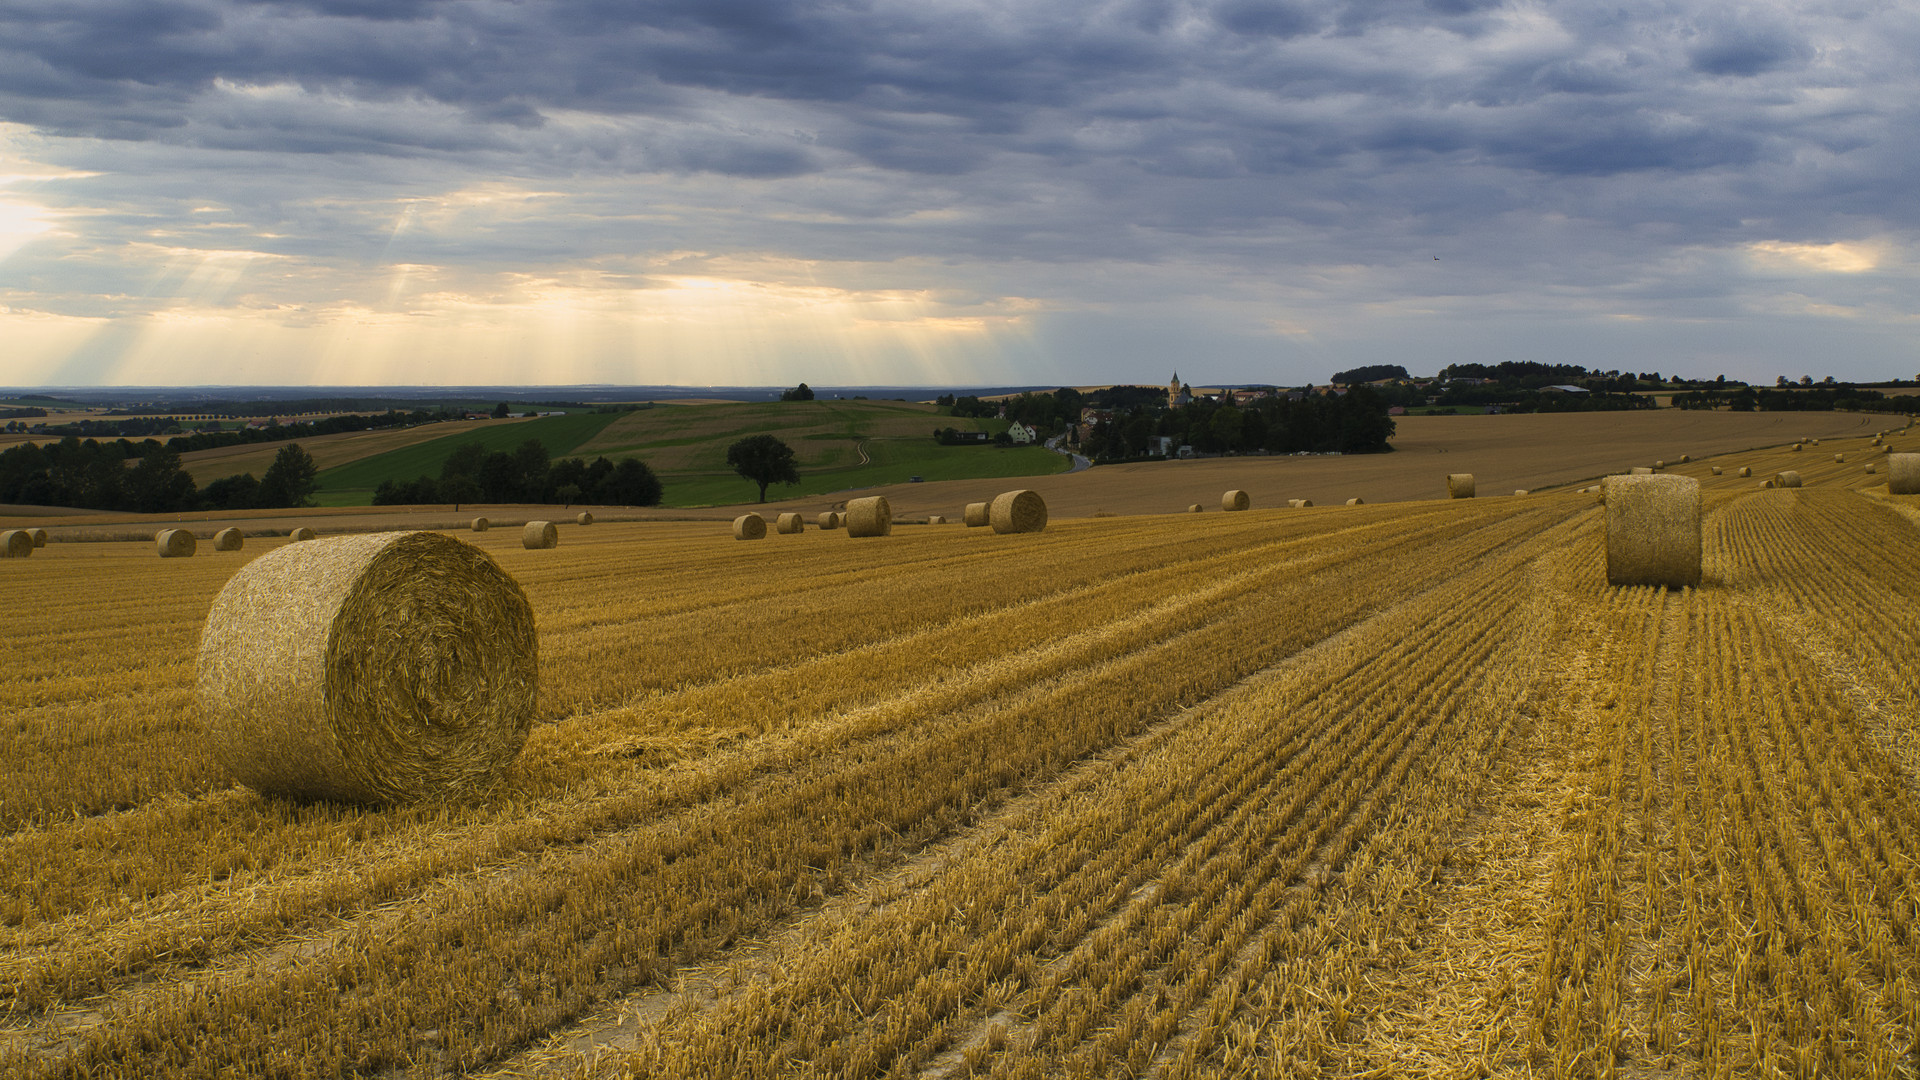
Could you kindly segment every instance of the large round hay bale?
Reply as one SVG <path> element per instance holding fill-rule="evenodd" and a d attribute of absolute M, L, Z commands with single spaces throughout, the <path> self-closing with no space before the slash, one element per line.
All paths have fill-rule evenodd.
<path fill-rule="evenodd" d="M 1346 506 L 1357 506 L 1365 504 L 1363 498 L 1359 497 L 1353 497 L 1346 501 Z"/>
<path fill-rule="evenodd" d="M 1199 513 L 1203 512 L 1203 505 L 1198 503 L 1189 505 L 1188 512 L 1193 513 Z"/>
<path fill-rule="evenodd" d="M 1454 499 L 1471 498 L 1475 497 L 1475 483 L 1473 474 L 1467 473 L 1454 473 L 1447 476 L 1447 488 L 1449 497 Z"/>
<path fill-rule="evenodd" d="M 160 558 L 175 558 L 190 557 L 194 555 L 197 547 L 196 538 L 188 529 L 163 529 L 156 535 L 156 548 Z"/>
<path fill-rule="evenodd" d="M 1632 467 L 1630 471 L 1630 475 L 1654 475 L 1655 470 L 1649 467 Z"/>
<path fill-rule="evenodd" d="M 537 640 L 532 610 L 519 586 L 482 551 L 442 533 L 414 532 L 345 536 L 275 549 L 240 569 L 216 598 L 201 639 L 196 688 L 212 752 L 236 780 L 262 792 L 298 798 L 363 803 L 400 803 L 457 793 L 491 779 L 518 754 L 530 730 L 537 684 Z"/>
<path fill-rule="evenodd" d="M 531 550 L 549 549 L 557 547 L 558 539 L 558 528 L 550 521 L 529 521 L 524 526 L 522 539 L 524 548 Z"/>
<path fill-rule="evenodd" d="M 736 540 L 763 540 L 767 534 L 767 525 L 765 519 L 756 513 L 750 513 L 737 517 L 733 522 L 733 535 Z"/>
<path fill-rule="evenodd" d="M 1222 511 L 1244 511 L 1250 508 L 1250 497 L 1244 490 L 1235 489 L 1224 492 L 1222 498 Z"/>
<path fill-rule="evenodd" d="M 839 524 L 838 515 L 830 510 L 816 515 L 816 527 L 822 530 L 831 530 L 837 528 Z"/>
<path fill-rule="evenodd" d="M 214 537 L 214 551 L 231 551 L 242 550 L 244 543 L 244 535 L 238 527 L 228 527 L 217 532 Z"/>
<path fill-rule="evenodd" d="M 26 530 L 30 536 L 34 547 L 37 548 L 44 548 L 48 541 L 48 534 L 45 528 L 35 528 Z"/>
<path fill-rule="evenodd" d="M 1609 585 L 1658 585 L 1674 588 L 1700 585 L 1702 558 L 1701 502 L 1698 480 L 1685 476 L 1666 475 L 1645 477 L 1614 476 L 1603 479 L 1603 496 L 1606 507 L 1607 576 Z"/>
<path fill-rule="evenodd" d="M 317 535 L 314 529 L 302 525 L 292 530 L 289 535 L 289 542 L 304 542 L 314 540 Z"/>
<path fill-rule="evenodd" d="M 470 529 L 474 532 L 485 532 L 490 530 L 490 520 L 485 517 L 475 517 L 470 523 Z"/>
<path fill-rule="evenodd" d="M 1888 455 L 1889 494 L 1906 495 L 1920 494 L 1920 455 L 1912 452 Z"/>
<path fill-rule="evenodd" d="M 27 530 L 16 529 L 0 532 L 0 558 L 29 558 L 35 549 L 31 535 Z"/>
<path fill-rule="evenodd" d="M 1048 512 L 1043 497 L 1028 488 L 1003 493 L 995 498 L 990 505 L 990 520 L 993 531 L 998 534 L 1029 533 L 1043 531 L 1048 521 Z"/>
<path fill-rule="evenodd" d="M 963 522 L 966 527 L 982 527 L 991 525 L 991 513 L 990 502 L 974 502 L 966 504 L 963 514 Z"/>
<path fill-rule="evenodd" d="M 1802 486 L 1802 479 L 1796 471 L 1787 470 L 1777 473 L 1774 479 L 1775 488 L 1798 488 Z"/>
<path fill-rule="evenodd" d="M 849 537 L 874 537 L 890 535 L 892 519 L 890 504 L 883 495 L 850 500 L 847 505 L 845 522 Z"/>
<path fill-rule="evenodd" d="M 791 535 L 804 532 L 804 520 L 801 514 L 796 512 L 787 512 L 778 514 L 776 521 L 776 531 L 781 534 Z"/>
<path fill-rule="evenodd" d="M 1739 468 L 1737 475 L 1742 478 L 1751 477 L 1751 467 L 1743 467 L 1745 466 Z"/>
<path fill-rule="evenodd" d="M 588 511 L 582 511 L 576 515 L 575 521 L 578 526 L 588 526 L 594 523 L 594 515 Z"/>

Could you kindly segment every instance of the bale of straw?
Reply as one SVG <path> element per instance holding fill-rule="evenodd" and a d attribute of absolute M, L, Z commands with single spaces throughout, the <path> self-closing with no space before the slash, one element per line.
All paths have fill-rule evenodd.
<path fill-rule="evenodd" d="M 1798 488 L 1802 486 L 1802 479 L 1796 471 L 1789 470 L 1777 473 L 1774 479 L 1775 487 L 1784 488 Z"/>
<path fill-rule="evenodd" d="M 1630 471 L 1630 475 L 1654 475 L 1654 469 L 1647 467 L 1632 467 Z"/>
<path fill-rule="evenodd" d="M 196 539 L 190 531 L 185 529 L 164 529 L 156 535 L 156 548 L 160 558 L 175 558 L 190 557 L 194 555 L 197 547 Z"/>
<path fill-rule="evenodd" d="M 1737 474 L 1738 476 L 1743 478 L 1751 476 L 1751 467 L 1740 467 Z"/>
<path fill-rule="evenodd" d="M 1663 470 L 1666 466 L 1666 462 L 1663 460 L 1656 460 L 1655 464 L 1653 467 L 1654 471 Z"/>
<path fill-rule="evenodd" d="M 317 535 L 313 529 L 302 525 L 292 530 L 289 535 L 289 542 L 302 542 L 314 540 Z"/>
<path fill-rule="evenodd" d="M 764 539 L 767 533 L 766 520 L 757 513 L 749 513 L 738 517 L 733 522 L 733 535 L 736 540 L 757 540 Z"/>
<path fill-rule="evenodd" d="M 48 535 L 46 529 L 37 527 L 26 530 L 31 537 L 35 548 L 44 548 L 48 541 Z"/>
<path fill-rule="evenodd" d="M 214 537 L 214 551 L 234 551 L 242 549 L 244 542 L 244 535 L 238 527 L 230 527 L 218 531 Z"/>
<path fill-rule="evenodd" d="M 201 639 L 196 687 L 210 748 L 232 777 L 260 792 L 298 798 L 387 805 L 456 794 L 492 779 L 518 754 L 530 730 L 537 685 L 537 640 L 532 610 L 519 586 L 482 551 L 447 535 L 413 532 L 334 537 L 273 550 L 235 573 L 213 604 Z"/>
<path fill-rule="evenodd" d="M 1762 489 L 1771 489 L 1775 487 L 1775 482 L 1771 479 L 1761 480 L 1759 487 Z"/>
<path fill-rule="evenodd" d="M 0 558 L 29 558 L 35 549 L 32 536 L 28 530 L 16 529 L 0 532 Z"/>
<path fill-rule="evenodd" d="M 1920 454 L 1912 453 L 1901 453 L 1888 456 L 1889 476 L 1889 494 L 1906 495 L 1920 494 Z"/>
<path fill-rule="evenodd" d="M 991 522 L 990 504 L 986 502 L 973 502 L 966 505 L 963 514 L 963 522 L 967 528 L 989 526 Z"/>
<path fill-rule="evenodd" d="M 1048 520 L 1048 511 L 1043 497 L 1028 488 L 1003 493 L 995 498 L 990 505 L 991 526 L 996 534 L 1032 533 L 1044 530 Z"/>
<path fill-rule="evenodd" d="M 1454 499 L 1471 498 L 1475 497 L 1475 483 L 1473 475 L 1469 473 L 1454 473 L 1447 476 L 1447 488 L 1449 497 Z"/>
<path fill-rule="evenodd" d="M 1877 471 L 1876 465 L 1872 463 L 1867 463 L 1864 467 L 1866 474 L 1875 474 Z"/>
<path fill-rule="evenodd" d="M 1607 572 L 1609 585 L 1658 585 L 1674 588 L 1700 585 L 1702 557 L 1701 500 L 1698 480 L 1688 477 L 1667 475 L 1646 477 L 1616 476 L 1603 479 L 1603 493 L 1606 506 Z"/>
<path fill-rule="evenodd" d="M 594 523 L 594 515 L 588 511 L 583 511 L 576 515 L 576 524 L 580 526 L 588 526 Z"/>
<path fill-rule="evenodd" d="M 794 512 L 787 512 L 777 515 L 775 528 L 778 533 L 785 535 L 795 534 L 804 532 L 804 520 L 801 514 Z"/>
<path fill-rule="evenodd" d="M 1513 494 L 1517 497 L 1525 496 L 1529 494 L 1529 489 L 1516 489 Z"/>
<path fill-rule="evenodd" d="M 1837 453 L 1832 456 L 1835 463 L 1844 463 L 1845 459 L 1844 453 Z"/>
<path fill-rule="evenodd" d="M 1289 508 L 1300 508 L 1303 504 L 1303 500 L 1296 498 L 1291 498 L 1285 501 Z"/>
<path fill-rule="evenodd" d="M 931 515 L 928 519 L 928 525 L 942 525 L 946 523 L 945 517 L 941 515 Z"/>
<path fill-rule="evenodd" d="M 831 530 L 839 526 L 838 515 L 831 511 L 820 512 L 816 517 L 816 527 L 821 530 Z"/>
<path fill-rule="evenodd" d="M 490 528 L 490 522 L 488 518 L 484 517 L 475 517 L 470 523 L 470 529 L 474 532 L 487 532 Z"/>
<path fill-rule="evenodd" d="M 1244 511 L 1250 508 L 1250 497 L 1244 490 L 1234 489 L 1224 493 L 1222 497 L 1222 511 Z"/>
<path fill-rule="evenodd" d="M 1364 504 L 1364 499 L 1360 497 L 1354 497 L 1346 500 L 1345 506 L 1358 506 Z"/>
<path fill-rule="evenodd" d="M 1687 454 L 1682 454 L 1678 460 L 1681 464 L 1690 463 L 1690 455 Z"/>
<path fill-rule="evenodd" d="M 848 501 L 845 522 L 850 537 L 876 537 L 890 535 L 892 519 L 890 503 L 884 496 L 874 496 Z"/>
<path fill-rule="evenodd" d="M 1801 451 L 1803 447 L 1802 443 L 1797 442 L 1791 446 L 1791 452 L 1797 452 Z"/>
<path fill-rule="evenodd" d="M 558 542 L 558 529 L 551 521 L 528 521 L 524 527 L 522 536 L 523 548 L 531 550 L 539 550 L 555 548 Z"/>
<path fill-rule="evenodd" d="M 1723 468 L 1720 466 L 1711 466 L 1710 468 L 1711 474 L 1717 476 L 1723 474 Z"/>
<path fill-rule="evenodd" d="M 1814 438 L 1807 441 L 1810 443 L 1808 444 L 1816 446 L 1819 445 L 1819 438 Z"/>

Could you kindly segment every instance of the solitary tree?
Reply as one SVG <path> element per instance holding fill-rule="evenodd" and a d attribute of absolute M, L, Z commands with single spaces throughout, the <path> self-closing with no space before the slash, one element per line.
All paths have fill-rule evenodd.
<path fill-rule="evenodd" d="M 771 435 L 761 434 L 738 441 L 729 446 L 726 459 L 739 475 L 759 485 L 759 502 L 766 502 L 766 489 L 771 483 L 800 484 L 794 451 L 781 440 Z"/>
<path fill-rule="evenodd" d="M 780 401 L 810 401 L 815 400 L 816 394 L 806 383 L 802 382 L 797 387 L 782 392 Z"/>

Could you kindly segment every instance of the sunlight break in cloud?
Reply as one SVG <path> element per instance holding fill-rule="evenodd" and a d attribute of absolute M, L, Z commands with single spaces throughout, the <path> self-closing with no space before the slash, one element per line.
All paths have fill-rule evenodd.
<path fill-rule="evenodd" d="M 1752 243 L 1747 247 L 1756 262 L 1769 269 L 1785 269 L 1843 274 L 1856 274 L 1876 270 L 1881 264 L 1882 253 L 1878 246 L 1841 242 L 1820 245 L 1771 241 Z"/>

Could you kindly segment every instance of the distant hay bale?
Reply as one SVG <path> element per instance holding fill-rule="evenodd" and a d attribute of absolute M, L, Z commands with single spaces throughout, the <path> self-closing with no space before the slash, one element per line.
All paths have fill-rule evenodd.
<path fill-rule="evenodd" d="M 1231 512 L 1236 511 L 1244 511 L 1250 508 L 1250 497 L 1244 490 L 1234 489 L 1224 493 L 1222 497 L 1222 510 Z"/>
<path fill-rule="evenodd" d="M 163 529 L 156 535 L 156 547 L 160 558 L 180 558 L 194 556 L 197 546 L 196 538 L 188 529 Z"/>
<path fill-rule="evenodd" d="M 1700 585 L 1702 558 L 1701 505 L 1699 483 L 1695 478 L 1668 475 L 1645 477 L 1607 477 L 1603 482 L 1606 517 L 1607 572 L 1609 585 L 1658 585 L 1674 588 Z"/>
<path fill-rule="evenodd" d="M 1872 463 L 1866 463 L 1864 469 L 1866 474 L 1874 474 L 1878 471 L 1876 465 Z"/>
<path fill-rule="evenodd" d="M 1818 446 L 1820 441 L 1817 437 L 1812 439 L 1808 440 L 1809 444 L 1814 446 Z"/>
<path fill-rule="evenodd" d="M 1712 475 L 1718 476 L 1723 474 L 1723 467 L 1715 465 L 1717 466 L 1711 466 L 1710 469 Z"/>
<path fill-rule="evenodd" d="M 890 535 L 892 519 L 890 503 L 884 496 L 874 496 L 848 501 L 845 521 L 849 537 L 878 537 Z"/>
<path fill-rule="evenodd" d="M 1345 505 L 1350 506 L 1364 505 L 1364 500 L 1359 497 L 1354 497 L 1347 500 Z"/>
<path fill-rule="evenodd" d="M 833 511 L 826 511 L 816 515 L 815 523 L 817 528 L 821 530 L 832 530 L 838 525 L 837 516 Z"/>
<path fill-rule="evenodd" d="M 242 550 L 244 543 L 244 535 L 238 527 L 230 527 L 218 531 L 214 537 L 214 551 L 233 551 Z"/>
<path fill-rule="evenodd" d="M 487 532 L 490 528 L 490 522 L 488 518 L 484 517 L 475 517 L 470 523 L 470 529 L 474 532 Z"/>
<path fill-rule="evenodd" d="M 551 521 L 528 521 L 523 529 L 523 548 L 531 550 L 539 550 L 555 548 L 558 542 L 558 529 Z"/>
<path fill-rule="evenodd" d="M 963 522 L 966 527 L 982 527 L 991 525 L 990 503 L 986 502 L 973 502 L 966 505 L 963 514 Z"/>
<path fill-rule="evenodd" d="M 757 540 L 764 539 L 767 533 L 766 520 L 757 513 L 749 513 L 735 518 L 732 527 L 735 540 Z"/>
<path fill-rule="evenodd" d="M 1738 471 L 1737 476 L 1745 478 L 1751 476 L 1751 467 L 1740 467 Z"/>
<path fill-rule="evenodd" d="M 289 542 L 301 542 L 310 541 L 316 538 L 316 533 L 311 527 L 301 526 L 292 530 L 289 535 Z"/>
<path fill-rule="evenodd" d="M 1649 467 L 1632 467 L 1630 471 L 1630 475 L 1654 475 L 1655 470 Z"/>
<path fill-rule="evenodd" d="M 275 549 L 239 569 L 215 600 L 200 641 L 196 689 L 211 752 L 233 778 L 257 791 L 300 799 L 383 804 L 410 802 L 459 793 L 493 778 L 518 754 L 530 730 L 537 686 L 537 640 L 532 610 L 518 585 L 481 550 L 444 534 L 414 532 L 345 536 Z"/>
<path fill-rule="evenodd" d="M 48 541 L 48 534 L 45 528 L 36 528 L 26 530 L 31 537 L 35 548 L 44 548 Z"/>
<path fill-rule="evenodd" d="M 1762 489 L 1771 489 L 1775 487 L 1775 482 L 1771 479 L 1765 479 L 1767 480 L 1762 480 L 1758 486 Z"/>
<path fill-rule="evenodd" d="M 1901 453 L 1888 456 L 1889 476 L 1889 494 L 1906 495 L 1920 494 L 1920 454 L 1912 453 Z"/>
<path fill-rule="evenodd" d="M 797 534 L 804 532 L 804 517 L 798 512 L 787 512 L 777 515 L 775 526 L 777 533 L 785 535 Z"/>
<path fill-rule="evenodd" d="M 1690 455 L 1687 454 L 1683 454 L 1679 457 L 1678 462 L 1684 464 L 1691 462 Z"/>
<path fill-rule="evenodd" d="M 16 529 L 0 532 L 0 558 L 29 558 L 35 549 L 32 536 L 28 530 Z"/>
<path fill-rule="evenodd" d="M 594 524 L 595 519 L 593 514 L 588 511 L 583 511 L 576 515 L 575 521 L 578 526 L 588 526 Z"/>
<path fill-rule="evenodd" d="M 1516 489 L 1514 492 L 1514 496 L 1519 497 L 1527 496 L 1529 493 L 1529 489 Z"/>
<path fill-rule="evenodd" d="M 1473 474 L 1467 473 L 1454 473 L 1447 476 L 1447 488 L 1449 497 L 1455 499 L 1469 499 L 1475 497 L 1475 483 Z"/>
<path fill-rule="evenodd" d="M 1832 456 L 1835 463 L 1844 463 L 1845 459 L 1844 453 L 1837 453 Z"/>
<path fill-rule="evenodd" d="M 942 525 L 946 523 L 946 518 L 942 515 L 931 515 L 928 519 L 928 525 Z"/>
<path fill-rule="evenodd" d="M 1037 493 L 1027 488 L 1003 493 L 995 498 L 990 505 L 991 526 L 996 534 L 1030 533 L 1043 531 L 1048 521 L 1048 512 L 1044 499 Z"/>
<path fill-rule="evenodd" d="M 1203 508 L 1202 504 L 1195 503 L 1190 505 L 1188 509 L 1188 513 L 1199 513 L 1203 512 Z"/>
<path fill-rule="evenodd" d="M 1303 500 L 1296 498 L 1291 498 L 1286 501 L 1286 505 L 1290 508 L 1299 508 L 1302 504 Z"/>
<path fill-rule="evenodd" d="M 1787 470 L 1777 473 L 1773 480 L 1776 488 L 1798 488 L 1802 486 L 1802 479 L 1796 471 Z"/>
<path fill-rule="evenodd" d="M 1667 466 L 1665 460 L 1656 460 L 1655 464 L 1652 468 L 1656 471 L 1663 469 Z"/>
<path fill-rule="evenodd" d="M 1791 451 L 1796 452 L 1801 451 L 1803 447 L 1802 443 L 1797 442 L 1791 446 Z"/>

